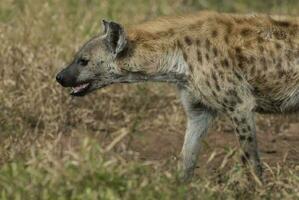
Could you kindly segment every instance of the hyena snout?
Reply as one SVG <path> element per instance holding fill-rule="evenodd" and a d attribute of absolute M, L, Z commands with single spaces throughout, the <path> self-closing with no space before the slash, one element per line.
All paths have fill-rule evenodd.
<path fill-rule="evenodd" d="M 56 76 L 56 81 L 62 85 L 63 87 L 65 83 L 64 81 L 64 78 L 62 74 L 63 73 L 58 73 Z"/>
<path fill-rule="evenodd" d="M 73 72 L 73 71 L 68 69 L 67 67 L 66 69 L 64 69 L 60 72 L 58 73 L 56 77 L 56 81 L 64 87 L 72 87 L 76 85 L 77 83 L 77 73 Z"/>

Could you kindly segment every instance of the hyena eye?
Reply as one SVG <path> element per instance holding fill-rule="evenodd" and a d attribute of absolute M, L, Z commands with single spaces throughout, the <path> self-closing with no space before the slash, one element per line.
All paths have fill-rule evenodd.
<path fill-rule="evenodd" d="M 89 62 L 90 61 L 84 58 L 79 58 L 81 59 L 78 59 L 77 63 L 82 66 L 84 66 L 88 65 Z"/>

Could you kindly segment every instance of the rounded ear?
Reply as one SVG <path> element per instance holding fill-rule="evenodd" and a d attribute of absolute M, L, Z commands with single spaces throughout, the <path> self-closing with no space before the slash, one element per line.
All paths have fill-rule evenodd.
<path fill-rule="evenodd" d="M 103 19 L 102 22 L 102 29 L 104 34 L 106 34 L 108 26 L 108 22 L 109 23 L 107 20 Z"/>
<path fill-rule="evenodd" d="M 122 26 L 119 24 L 115 22 L 110 21 L 102 20 L 103 29 L 104 33 L 104 42 L 108 50 L 116 56 L 120 54 L 127 46 L 127 41 L 125 32 Z"/>

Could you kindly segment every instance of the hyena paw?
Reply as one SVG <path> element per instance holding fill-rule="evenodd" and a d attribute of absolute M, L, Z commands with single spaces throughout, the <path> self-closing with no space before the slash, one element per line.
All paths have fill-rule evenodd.
<path fill-rule="evenodd" d="M 194 174 L 194 168 L 192 167 L 193 168 L 189 168 L 183 167 L 185 166 L 181 163 L 180 162 L 178 166 L 179 174 L 179 179 L 183 182 L 189 182 L 192 178 Z"/>

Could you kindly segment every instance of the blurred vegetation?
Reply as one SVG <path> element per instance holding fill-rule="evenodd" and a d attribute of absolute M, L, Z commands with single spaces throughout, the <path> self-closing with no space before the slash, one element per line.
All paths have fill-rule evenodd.
<path fill-rule="evenodd" d="M 176 175 L 176 162 L 165 156 L 158 162 L 143 160 L 131 145 L 144 149 L 146 143 L 141 139 L 148 134 L 167 135 L 176 138 L 181 142 L 185 127 L 184 114 L 176 97 L 175 90 L 166 85 L 147 84 L 142 85 L 120 85 L 106 88 L 83 99 L 71 99 L 65 90 L 59 87 L 54 80 L 55 75 L 71 58 L 73 54 L 83 42 L 100 31 L 100 20 L 104 18 L 112 19 L 127 25 L 138 23 L 163 15 L 174 15 L 206 9 L 228 12 L 257 12 L 296 15 L 299 9 L 299 0 L 129 0 L 0 0 L 0 7 L 0 145 L 0 199 L 236 199 L 251 199 L 255 198 L 276 199 L 284 199 L 299 198 L 299 184 L 298 165 L 282 167 L 278 164 L 267 167 L 270 174 L 266 185 L 262 187 L 254 186 L 249 182 L 234 156 L 228 157 L 230 150 L 221 157 L 231 161 L 234 167 L 228 170 L 216 169 L 216 173 L 202 174 L 192 183 L 185 185 L 178 182 Z M 119 135 L 119 130 L 124 129 L 129 133 L 123 141 L 116 145 L 109 151 L 104 151 Z M 175 154 L 178 154 L 180 146 L 176 146 Z M 161 147 L 153 147 L 159 151 Z M 159 156 L 160 152 L 152 156 Z M 158 144 L 153 140 L 152 144 Z"/>

